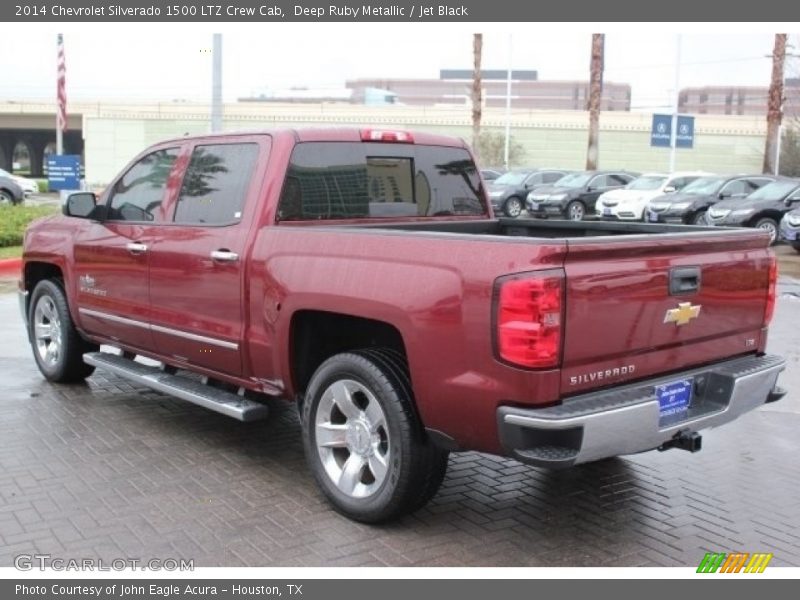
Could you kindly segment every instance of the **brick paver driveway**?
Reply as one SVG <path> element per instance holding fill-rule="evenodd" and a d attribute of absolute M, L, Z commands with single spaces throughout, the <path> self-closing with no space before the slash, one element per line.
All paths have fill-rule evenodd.
<path fill-rule="evenodd" d="M 62 558 L 192 558 L 197 566 L 402 565 L 582 566 L 697 565 L 706 551 L 774 552 L 773 565 L 800 565 L 800 375 L 797 324 L 800 320 L 800 286 L 784 282 L 769 349 L 787 356 L 791 365 L 781 380 L 792 392 L 782 402 L 763 408 L 722 429 L 705 433 L 703 451 L 694 455 L 679 451 L 648 453 L 555 472 L 520 465 L 514 461 L 473 453 L 454 454 L 444 486 L 427 508 L 390 526 L 373 527 L 352 523 L 330 510 L 313 484 L 302 455 L 297 418 L 291 408 L 278 407 L 267 422 L 243 424 L 97 372 L 86 385 L 54 386 L 41 380 L 25 341 L 13 294 L 0 294 L 0 566 L 10 566 L 16 554 L 39 552 Z"/>

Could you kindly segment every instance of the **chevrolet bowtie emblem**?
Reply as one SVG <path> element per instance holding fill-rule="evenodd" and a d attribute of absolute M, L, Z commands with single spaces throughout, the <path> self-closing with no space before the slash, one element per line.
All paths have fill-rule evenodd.
<path fill-rule="evenodd" d="M 667 310 L 664 319 L 664 323 L 675 323 L 678 327 L 689 323 L 693 319 L 699 316 L 701 308 L 701 305 L 693 305 L 688 302 L 683 303 L 679 303 L 678 308 Z"/>

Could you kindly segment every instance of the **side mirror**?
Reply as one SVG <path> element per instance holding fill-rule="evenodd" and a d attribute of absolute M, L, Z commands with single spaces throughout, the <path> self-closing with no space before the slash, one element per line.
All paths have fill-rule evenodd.
<path fill-rule="evenodd" d="M 664 193 L 672 193 L 677 191 L 677 188 L 673 185 L 669 185 L 664 188 Z"/>
<path fill-rule="evenodd" d="M 791 197 L 784 200 L 784 204 L 788 207 L 792 206 L 792 204 L 800 202 L 800 196 L 796 197 Z"/>
<path fill-rule="evenodd" d="M 68 196 L 62 208 L 63 215 L 79 218 L 97 218 L 95 214 L 98 207 L 97 202 L 97 198 L 93 192 L 77 192 Z"/>

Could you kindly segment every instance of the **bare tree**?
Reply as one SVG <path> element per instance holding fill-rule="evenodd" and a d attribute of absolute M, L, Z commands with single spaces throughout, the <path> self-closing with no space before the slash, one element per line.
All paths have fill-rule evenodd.
<path fill-rule="evenodd" d="M 482 115 L 482 85 L 481 76 L 482 46 L 483 42 L 481 33 L 475 33 L 473 39 L 473 79 L 471 95 L 472 109 L 472 147 L 474 152 L 478 153 L 479 149 L 480 131 Z"/>
<path fill-rule="evenodd" d="M 763 165 L 763 173 L 775 173 L 775 161 L 782 117 L 783 92 L 784 80 L 784 65 L 786 53 L 787 34 L 776 34 L 772 56 L 772 73 L 768 99 L 767 116 L 767 134 L 765 146 Z"/>
<path fill-rule="evenodd" d="M 590 117 L 586 167 L 587 171 L 597 169 L 599 149 L 599 119 L 601 107 L 604 63 L 604 34 L 592 34 L 590 73 L 590 85 L 588 107 Z"/>

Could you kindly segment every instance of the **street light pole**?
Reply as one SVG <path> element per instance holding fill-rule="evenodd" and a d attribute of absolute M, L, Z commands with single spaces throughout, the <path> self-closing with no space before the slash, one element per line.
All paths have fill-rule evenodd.
<path fill-rule="evenodd" d="M 679 106 L 679 89 L 680 75 L 681 53 L 681 34 L 676 35 L 676 52 L 675 69 L 674 88 L 673 107 L 671 125 L 670 154 L 669 171 L 671 173 L 675 171 L 676 163 L 677 123 Z"/>
<path fill-rule="evenodd" d="M 509 170 L 510 138 L 511 102 L 512 63 L 512 35 L 509 33 L 508 42 L 508 57 L 506 95 L 506 121 L 505 132 L 504 155 L 504 167 Z"/>
<path fill-rule="evenodd" d="M 211 118 L 211 132 L 218 132 L 222 130 L 222 35 L 218 33 L 213 34 L 212 55 L 212 95 Z"/>

